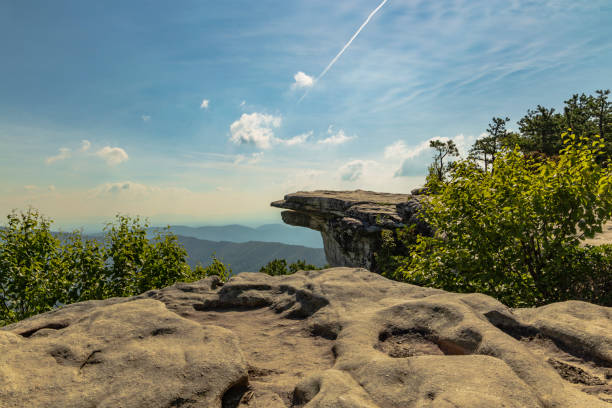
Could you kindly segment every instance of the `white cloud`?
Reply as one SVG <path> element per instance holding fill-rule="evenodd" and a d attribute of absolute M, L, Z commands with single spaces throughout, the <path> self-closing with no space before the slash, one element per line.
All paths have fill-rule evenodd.
<path fill-rule="evenodd" d="M 210 101 L 207 99 L 203 99 L 200 106 L 201 109 L 208 109 Z"/>
<path fill-rule="evenodd" d="M 239 120 L 233 122 L 230 126 L 231 135 L 230 140 L 236 144 L 252 144 L 263 149 L 268 149 L 275 140 L 273 129 L 281 126 L 281 117 L 266 114 L 256 113 L 242 115 Z"/>
<path fill-rule="evenodd" d="M 144 121 L 142 122 L 147 122 L 151 120 L 151 116 L 149 115 L 142 115 L 141 118 Z"/>
<path fill-rule="evenodd" d="M 303 144 L 307 141 L 308 138 L 312 136 L 313 132 L 314 131 L 310 131 L 305 133 L 304 133 L 285 140 L 283 139 L 277 139 L 278 142 L 284 144 L 288 146 L 291 146 Z"/>
<path fill-rule="evenodd" d="M 334 133 L 331 125 L 328 129 L 328 133 L 330 136 L 324 139 L 317 142 L 318 144 L 333 145 L 337 145 L 345 143 L 355 138 L 357 136 L 347 136 L 342 128 L 335 133 Z"/>
<path fill-rule="evenodd" d="M 264 153 L 265 152 L 257 152 L 259 153 L 254 153 L 251 155 L 251 159 L 247 162 L 250 164 L 254 164 L 259 162 L 263 159 Z"/>
<path fill-rule="evenodd" d="M 89 195 L 97 197 L 110 197 L 119 195 L 124 196 L 128 195 L 135 198 L 160 190 L 156 187 L 152 187 L 130 181 L 123 181 L 121 182 L 110 182 L 102 184 L 93 189 L 89 190 Z"/>
<path fill-rule="evenodd" d="M 294 79 L 295 81 L 292 85 L 293 90 L 294 89 L 298 89 L 311 88 L 314 84 L 314 79 L 313 77 L 308 75 L 301 71 L 299 71 L 294 75 Z"/>
<path fill-rule="evenodd" d="M 51 164 L 57 161 L 65 160 L 66 159 L 71 157 L 71 149 L 63 147 L 62 147 L 58 149 L 59 153 L 55 156 L 48 157 L 45 161 L 47 164 Z"/>
<path fill-rule="evenodd" d="M 128 160 L 128 155 L 123 148 L 106 146 L 96 152 L 95 155 L 105 160 L 108 165 L 113 166 L 121 163 Z"/>
<path fill-rule="evenodd" d="M 26 185 L 22 187 L 25 189 L 24 190 L 31 192 L 31 191 L 35 191 L 39 188 L 35 185 Z"/>
<path fill-rule="evenodd" d="M 365 167 L 365 162 L 361 160 L 353 160 L 340 168 L 340 176 L 343 181 L 355 181 L 359 179 L 363 175 L 364 165 Z"/>
<path fill-rule="evenodd" d="M 466 136 L 463 134 L 459 134 L 451 138 L 445 137 L 434 137 L 412 146 L 408 146 L 405 142 L 400 140 L 385 148 L 384 153 L 384 159 L 392 161 L 400 161 L 399 167 L 394 174 L 394 177 L 401 177 L 421 175 L 427 173 L 427 167 L 431 164 L 433 152 L 429 146 L 430 141 L 437 140 L 444 142 L 451 140 L 455 143 L 461 156 L 466 157 L 470 147 L 476 139 L 474 136 Z"/>
<path fill-rule="evenodd" d="M 263 159 L 264 153 L 265 152 L 257 152 L 255 153 L 254 153 L 249 156 L 241 155 L 237 155 L 234 161 L 234 164 L 240 164 L 244 163 L 249 164 L 255 164 L 259 162 Z"/>
<path fill-rule="evenodd" d="M 82 140 L 81 142 L 81 146 L 80 151 L 83 152 L 87 151 L 89 150 L 91 146 L 91 142 L 88 140 Z"/>
<path fill-rule="evenodd" d="M 429 146 L 430 140 L 442 140 L 439 138 L 435 138 L 424 141 L 415 146 L 407 146 L 405 142 L 401 140 L 396 142 L 391 145 L 386 147 L 384 151 L 384 155 L 385 159 L 408 159 L 413 158 L 428 150 Z"/>
<path fill-rule="evenodd" d="M 240 103 L 240 107 L 244 107 L 246 105 L 246 101 L 244 100 Z"/>
<path fill-rule="evenodd" d="M 293 172 L 289 172 L 285 181 L 282 185 L 282 191 L 286 193 L 289 192 L 314 190 L 319 189 L 333 189 L 337 187 L 333 182 L 332 172 L 316 169 L 300 169 Z"/>

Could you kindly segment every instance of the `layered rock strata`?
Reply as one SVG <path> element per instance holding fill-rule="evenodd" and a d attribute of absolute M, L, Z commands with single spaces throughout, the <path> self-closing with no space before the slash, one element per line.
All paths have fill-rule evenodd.
<path fill-rule="evenodd" d="M 393 231 L 408 225 L 416 224 L 416 232 L 423 234 L 430 233 L 428 227 L 418 219 L 417 213 L 421 206 L 420 201 L 424 197 L 410 194 L 401 194 L 381 193 L 361 190 L 351 191 L 332 191 L 320 190 L 309 192 L 299 192 L 286 195 L 283 200 L 272 202 L 272 206 L 288 210 L 281 213 L 283 221 L 290 225 L 310 228 L 321 232 L 327 261 L 332 266 L 361 267 L 376 271 L 375 253 L 379 250 L 382 244 L 381 232 L 385 230 Z"/>
<path fill-rule="evenodd" d="M 612 406 L 612 309 L 576 301 L 565 302 L 532 309 L 510 309 L 488 296 L 477 294 L 458 294 L 396 282 L 362 269 L 338 268 L 273 277 L 258 273 L 242 273 L 223 284 L 215 277 L 152 291 L 139 296 L 78 303 L 0 329 L 0 407 L 146 407 L 387 408 L 490 408 L 560 408 L 564 407 L 601 408 Z"/>

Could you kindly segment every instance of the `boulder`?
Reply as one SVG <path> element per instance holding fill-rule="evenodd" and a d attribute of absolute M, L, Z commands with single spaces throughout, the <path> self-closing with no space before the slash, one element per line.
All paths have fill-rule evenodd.
<path fill-rule="evenodd" d="M 320 271 L 301 271 L 291 275 L 274 277 L 259 273 L 241 273 L 223 284 L 215 277 L 151 291 L 135 297 L 73 304 L 0 329 L 0 407 L 233 407 L 306 408 L 341 407 L 392 408 L 443 407 L 468 408 L 480 407 L 535 408 L 572 407 L 595 408 L 612 406 L 612 309 L 575 301 L 559 303 L 531 309 L 510 309 L 492 298 L 479 294 L 459 294 L 392 281 L 363 269 L 337 268 Z"/>
<path fill-rule="evenodd" d="M 392 231 L 415 224 L 416 232 L 422 234 L 431 234 L 430 228 L 418 218 L 421 202 L 426 196 L 420 195 L 381 193 L 361 190 L 351 191 L 333 191 L 319 190 L 310 192 L 299 192 L 286 195 L 283 200 L 272 202 L 272 206 L 288 210 L 281 213 L 283 221 L 290 225 L 310 228 L 321 232 L 327 260 L 330 266 L 362 267 L 370 270 L 377 271 L 375 255 L 382 245 L 382 230 Z"/>

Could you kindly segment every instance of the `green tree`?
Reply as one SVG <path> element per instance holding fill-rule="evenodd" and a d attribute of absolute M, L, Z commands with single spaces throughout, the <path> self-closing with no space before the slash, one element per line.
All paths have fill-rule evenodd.
<path fill-rule="evenodd" d="M 305 260 L 299 260 L 289 265 L 289 270 L 290 274 L 296 273 L 300 270 L 319 270 L 323 268 L 321 268 L 315 267 L 317 266 L 311 264 L 307 264 Z"/>
<path fill-rule="evenodd" d="M 232 274 L 232 270 L 229 264 L 224 264 L 216 258 L 215 254 L 211 255 L 212 260 L 211 264 L 206 267 L 201 266 L 203 265 L 198 265 L 195 267 L 191 276 L 185 280 L 187 282 L 194 281 L 205 278 L 211 276 L 218 276 L 221 282 L 226 282 L 230 278 Z"/>
<path fill-rule="evenodd" d="M 430 147 L 436 151 L 433 157 L 434 160 L 429 169 L 428 184 L 432 184 L 444 181 L 446 173 L 450 170 L 451 164 L 444 161 L 451 157 L 458 157 L 459 153 L 457 147 L 453 141 L 449 140 L 445 142 L 438 140 L 430 140 Z"/>
<path fill-rule="evenodd" d="M 492 168 L 496 155 L 506 143 L 509 133 L 506 128 L 506 124 L 511 120 L 507 117 L 505 118 L 493 117 L 491 122 L 487 130 L 487 136 L 477 139 L 470 151 L 470 157 L 483 163 L 485 171 L 488 171 L 490 165 Z"/>
<path fill-rule="evenodd" d="M 525 144 L 523 148 L 530 151 L 538 151 L 547 155 L 552 156 L 557 154 L 561 147 L 559 136 L 563 130 L 563 124 L 564 120 L 563 115 L 556 113 L 554 108 L 548 109 L 540 105 L 534 110 L 528 110 L 527 114 L 518 123 L 520 131 L 524 138 Z"/>
<path fill-rule="evenodd" d="M 112 295 L 109 291 L 108 284 L 106 255 L 104 246 L 98 240 L 84 238 L 79 230 L 69 234 L 62 235 L 63 243 L 58 250 L 61 254 L 63 260 L 66 273 L 66 278 L 70 285 L 65 303 L 72 303 L 80 301 L 96 299 L 103 299 Z"/>
<path fill-rule="evenodd" d="M 607 158 L 612 158 L 612 101 L 608 101 L 608 97 L 610 94 L 610 89 L 606 90 L 597 90 L 596 92 L 597 96 L 592 98 L 590 102 L 590 106 L 594 119 L 598 134 L 601 136 L 606 144 Z"/>
<path fill-rule="evenodd" d="M 267 275 L 276 276 L 287 275 L 295 273 L 300 270 L 315 270 L 322 269 L 315 266 L 316 265 L 307 264 L 305 260 L 299 260 L 287 266 L 287 261 L 284 259 L 274 259 L 267 264 L 261 268 L 259 272 L 269 274 Z"/>
<path fill-rule="evenodd" d="M 37 210 L 31 208 L 20 214 L 13 212 L 8 215 L 6 228 L 0 230 L 0 309 L 0 324 L 4 324 L 31 316 L 49 310 L 59 303 L 65 303 L 67 295 L 67 285 L 61 257 L 57 250 L 60 244 L 59 240 L 53 236 L 50 230 L 51 221 L 42 216 Z"/>
<path fill-rule="evenodd" d="M 103 243 L 83 237 L 79 231 L 60 235 L 61 240 L 50 232 L 51 222 L 33 208 L 19 214 L 13 212 L 7 216 L 7 226 L 0 230 L 0 326 L 70 303 L 93 299 L 103 299 L 116 296 L 132 296 L 151 289 L 163 288 L 179 281 L 191 281 L 216 274 L 225 282 L 232 272 L 213 256 L 213 262 L 209 267 L 191 270 L 186 261 L 187 253 L 175 236 L 167 229 L 157 232 L 153 239 L 147 239 L 147 224 L 138 218 L 118 215 L 113 223 L 106 224 Z"/>
<path fill-rule="evenodd" d="M 593 96 L 588 96 L 583 93 L 582 95 L 575 94 L 569 99 L 565 101 L 564 111 L 565 127 L 567 129 L 571 129 L 575 135 L 589 136 L 597 134 L 597 127 L 592 119 L 593 107 Z"/>
<path fill-rule="evenodd" d="M 593 259 L 603 259 L 605 254 L 596 256 L 586 255 L 579 245 L 582 239 L 601 231 L 603 223 L 612 217 L 612 167 L 598 164 L 596 158 L 603 154 L 604 144 L 599 136 L 588 137 L 563 134 L 564 147 L 557 159 L 536 160 L 516 149 L 512 150 L 505 149 L 496 157 L 495 172 L 487 172 L 470 160 L 458 161 L 451 171 L 449 181 L 441 186 L 440 192 L 424 203 L 423 218 L 437 231 L 433 237 L 419 237 L 412 260 L 407 260 L 399 269 L 399 273 L 410 282 L 463 292 L 482 292 L 493 296 L 510 305 L 533 305 L 578 297 L 601 303 L 603 298 L 595 298 L 593 285 L 601 285 L 610 280 L 609 271 L 588 269 L 583 265 L 598 264 Z M 592 260 L 583 262 L 571 261 L 582 258 Z"/>

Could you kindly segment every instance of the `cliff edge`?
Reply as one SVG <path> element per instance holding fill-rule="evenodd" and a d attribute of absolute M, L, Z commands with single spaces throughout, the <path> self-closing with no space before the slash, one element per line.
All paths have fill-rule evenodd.
<path fill-rule="evenodd" d="M 337 191 L 319 190 L 309 192 L 298 192 L 286 195 L 283 200 L 272 202 L 273 207 L 285 209 L 281 214 L 283 221 L 290 225 L 310 228 L 321 232 L 326 256 L 330 266 L 360 267 L 376 271 L 375 252 L 380 249 L 382 242 L 381 232 L 386 229 L 391 231 L 413 224 L 419 234 L 430 234 L 428 226 L 421 222 L 416 215 L 421 207 L 420 202 L 424 196 L 412 194 L 403 194 L 381 193 L 361 190 L 349 191 Z"/>

